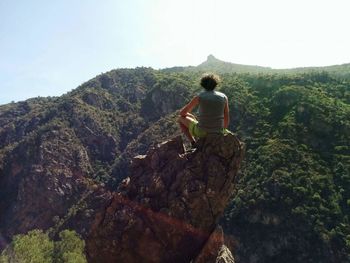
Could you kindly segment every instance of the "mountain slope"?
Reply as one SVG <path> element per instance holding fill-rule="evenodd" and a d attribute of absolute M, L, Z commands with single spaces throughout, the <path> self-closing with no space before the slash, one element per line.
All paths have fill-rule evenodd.
<path fill-rule="evenodd" d="M 227 72 L 220 75 L 223 80 L 220 90 L 228 95 L 230 110 L 230 127 L 246 144 L 247 151 L 233 199 L 222 220 L 226 233 L 232 235 L 235 258 L 239 262 L 345 262 L 350 254 L 349 206 L 350 202 L 350 133 L 350 83 L 326 72 L 281 74 L 277 71 L 257 74 L 249 72 L 254 68 L 245 68 L 242 75 L 229 70 L 232 65 L 227 64 Z M 84 214 L 85 219 L 73 224 L 85 238 L 90 231 L 87 206 L 103 206 L 103 192 L 100 199 L 93 197 L 101 186 L 113 191 L 121 180 L 129 175 L 130 159 L 136 155 L 145 154 L 148 148 L 179 133 L 176 122 L 176 111 L 200 90 L 198 79 L 209 63 L 220 64 L 212 69 L 220 69 L 221 61 L 209 61 L 198 67 L 157 70 L 143 68 L 114 70 L 100 75 L 61 97 L 38 98 L 0 106 L 0 235 L 9 241 L 14 234 L 26 232 L 32 228 L 51 229 L 52 233 L 58 232 L 73 216 Z M 259 67 L 255 70 L 271 70 Z"/>

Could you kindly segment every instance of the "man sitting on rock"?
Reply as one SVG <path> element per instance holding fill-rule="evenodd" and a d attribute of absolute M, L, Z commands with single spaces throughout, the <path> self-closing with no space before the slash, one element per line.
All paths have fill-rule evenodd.
<path fill-rule="evenodd" d="M 201 77 L 200 84 L 204 89 L 204 90 L 196 96 L 185 106 L 180 111 L 180 115 L 178 118 L 178 122 L 182 131 L 183 131 L 185 135 L 190 141 L 193 146 L 195 143 L 195 138 L 201 138 L 207 136 L 208 133 L 218 133 L 224 134 L 228 132 L 227 128 L 229 123 L 229 109 L 227 96 L 223 93 L 214 90 L 219 83 L 219 76 L 212 74 L 206 74 Z M 190 113 L 198 104 L 199 106 L 199 115 L 198 122 L 194 115 Z"/>

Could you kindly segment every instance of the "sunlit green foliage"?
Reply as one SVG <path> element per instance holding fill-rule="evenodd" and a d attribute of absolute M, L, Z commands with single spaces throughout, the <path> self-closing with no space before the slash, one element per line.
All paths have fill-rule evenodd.
<path fill-rule="evenodd" d="M 40 263 L 48 263 L 53 262 L 52 260 L 54 247 L 54 243 L 49 239 L 48 235 L 44 233 L 40 230 L 34 230 L 25 235 L 16 235 L 13 239 L 11 244 L 2 254 L 0 263 L 14 262 L 18 262 L 29 263 L 33 262 Z"/>
<path fill-rule="evenodd" d="M 24 235 L 16 235 L 9 246 L 3 251 L 0 257 L 0 263 L 7 263 L 15 262 L 26 263 L 82 263 L 87 262 L 84 253 L 85 242 L 73 231 L 69 230 L 65 230 L 59 233 L 60 240 L 56 241 L 51 240 L 48 235 L 41 230 L 33 230 Z"/>
<path fill-rule="evenodd" d="M 60 263 L 83 263 L 87 261 L 83 252 L 85 247 L 85 242 L 79 238 L 79 237 L 76 232 L 69 230 L 65 230 L 59 233 L 60 240 L 55 242 L 55 262 Z"/>

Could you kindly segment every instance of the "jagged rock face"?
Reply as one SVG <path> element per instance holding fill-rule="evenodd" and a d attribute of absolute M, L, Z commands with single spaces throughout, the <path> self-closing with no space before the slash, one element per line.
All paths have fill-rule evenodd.
<path fill-rule="evenodd" d="M 233 190 L 235 180 L 243 154 L 243 146 L 234 135 L 212 135 L 199 141 L 196 150 L 185 151 L 181 137 L 177 137 L 150 149 L 147 155 L 134 157 L 130 177 L 124 180 L 117 192 L 113 193 L 111 198 L 106 200 L 105 205 L 96 216 L 87 240 L 87 252 L 91 262 L 189 262 L 196 257 L 214 229 L 219 218 L 223 213 Z"/>
<path fill-rule="evenodd" d="M 29 140 L 24 142 L 15 148 L 7 161 L 3 171 L 0 171 L 0 232 L 6 237 L 12 237 L 14 234 L 26 232 L 34 227 L 44 229 L 51 227 L 54 223 L 53 218 L 58 219 L 64 217 L 70 207 L 77 202 L 86 187 L 84 183 L 85 179 L 92 169 L 88 164 L 88 157 L 84 147 L 77 147 L 72 138 L 73 131 L 69 129 L 52 128 L 52 130 L 37 136 L 33 140 Z"/>
<path fill-rule="evenodd" d="M 182 107 L 184 103 L 184 98 L 188 98 L 190 94 L 185 84 L 181 83 L 176 84 L 176 88 L 170 89 L 165 89 L 158 86 L 149 92 L 146 97 L 142 102 L 141 113 L 144 118 L 148 120 L 156 120 L 165 115 L 170 114 Z"/>

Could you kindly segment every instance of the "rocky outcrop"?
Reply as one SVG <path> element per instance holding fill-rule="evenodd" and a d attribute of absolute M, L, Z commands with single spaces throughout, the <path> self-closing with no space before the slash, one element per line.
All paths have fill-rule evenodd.
<path fill-rule="evenodd" d="M 208 239 L 206 243 L 203 247 L 201 251 L 194 261 L 193 263 L 233 263 L 235 262 L 231 252 L 228 247 L 224 244 L 225 240 L 224 239 L 224 235 L 223 230 L 221 226 L 217 226 Z"/>
<path fill-rule="evenodd" d="M 165 89 L 163 85 L 157 85 L 150 91 L 142 102 L 141 107 L 141 115 L 149 121 L 155 121 L 162 117 L 172 113 L 176 111 L 183 106 L 184 102 L 190 95 L 187 87 L 185 83 L 171 81 L 175 87 Z"/>
<path fill-rule="evenodd" d="M 196 149 L 186 151 L 180 136 L 151 148 L 146 155 L 136 156 L 133 160 L 130 176 L 121 183 L 117 192 L 105 196 L 105 205 L 95 214 L 90 233 L 86 240 L 88 257 L 91 262 L 189 262 L 195 259 L 208 239 L 212 234 L 231 196 L 235 180 L 243 154 L 243 146 L 234 135 L 212 135 L 199 141 Z M 222 254 L 228 255 L 222 243 L 216 250 Z"/>

